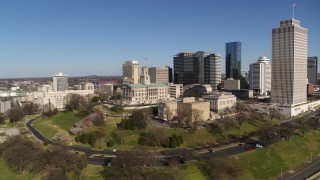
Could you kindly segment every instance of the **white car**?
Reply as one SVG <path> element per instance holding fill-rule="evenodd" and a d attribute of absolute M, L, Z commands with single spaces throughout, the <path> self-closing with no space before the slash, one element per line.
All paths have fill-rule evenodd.
<path fill-rule="evenodd" d="M 256 147 L 259 148 L 263 148 L 263 146 L 259 144 L 256 144 Z"/>
<path fill-rule="evenodd" d="M 115 152 L 118 150 L 116 149 L 111 150 L 114 152 Z"/>

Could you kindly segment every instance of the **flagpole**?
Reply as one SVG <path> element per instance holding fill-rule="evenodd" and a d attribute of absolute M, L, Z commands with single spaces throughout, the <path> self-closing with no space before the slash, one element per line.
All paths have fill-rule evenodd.
<path fill-rule="evenodd" d="M 293 16 L 293 20 L 294 18 L 294 13 L 296 4 L 293 4 L 292 8 Z"/>

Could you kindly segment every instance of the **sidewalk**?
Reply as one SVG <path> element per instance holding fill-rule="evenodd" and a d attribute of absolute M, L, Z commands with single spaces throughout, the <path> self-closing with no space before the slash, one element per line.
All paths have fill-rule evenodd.
<path fill-rule="evenodd" d="M 299 180 L 306 179 L 316 173 L 320 171 L 320 154 L 319 154 L 313 158 L 311 163 L 310 164 L 310 160 L 305 162 L 297 167 L 286 172 L 284 172 L 282 173 L 282 177 L 281 179 L 281 174 L 275 179 L 279 180 L 283 179 L 283 180 L 287 179 L 294 180 Z"/>

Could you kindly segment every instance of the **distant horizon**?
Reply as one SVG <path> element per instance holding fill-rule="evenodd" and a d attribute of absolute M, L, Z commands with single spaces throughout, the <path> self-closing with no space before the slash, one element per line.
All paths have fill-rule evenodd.
<path fill-rule="evenodd" d="M 242 45 L 242 64 L 241 69 L 249 70 L 249 64 L 254 63 L 260 56 L 265 56 L 271 60 L 271 35 L 272 29 L 280 26 L 280 21 L 294 18 L 292 14 L 293 4 L 296 4 L 294 19 L 301 21 L 301 26 L 308 29 L 308 56 L 320 56 L 320 25 L 320 13 L 318 9 L 320 1 L 316 0 L 305 1 L 301 0 L 240 1 L 234 0 L 214 0 L 184 1 L 180 0 L 172 1 L 167 0 L 159 1 L 140 0 L 135 2 L 127 0 L 120 1 L 114 0 L 107 1 L 101 0 L 86 1 L 82 0 L 56 1 L 7 1 L 1 2 L 0 11 L 0 16 L 5 18 L 0 19 L 1 26 L 0 31 L 0 64 L 0 79 L 30 77 L 49 77 L 58 72 L 64 72 L 72 77 L 81 74 L 99 74 L 103 76 L 114 76 L 121 73 L 122 63 L 128 60 L 138 60 L 141 67 L 145 65 L 150 67 L 165 66 L 173 67 L 173 56 L 181 52 L 191 52 L 204 51 L 210 53 L 217 53 L 221 55 L 222 67 L 222 72 L 225 73 L 225 43 L 239 41 Z"/>

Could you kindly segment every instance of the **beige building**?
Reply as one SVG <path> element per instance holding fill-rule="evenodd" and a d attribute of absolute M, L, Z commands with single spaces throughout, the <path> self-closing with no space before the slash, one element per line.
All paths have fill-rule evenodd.
<path fill-rule="evenodd" d="M 153 83 L 168 83 L 169 81 L 169 71 L 168 67 L 150 67 L 149 69 L 148 67 L 150 78 L 150 82 Z"/>
<path fill-rule="evenodd" d="M 94 85 L 91 83 L 86 83 L 79 87 L 83 87 L 83 89 L 81 90 L 75 90 L 55 91 L 38 91 L 31 93 L 31 97 L 33 100 L 34 104 L 41 106 L 48 104 L 52 105 L 52 108 L 62 109 L 66 109 L 65 108 L 68 102 L 67 101 L 67 96 L 70 94 L 78 94 L 85 97 L 88 96 L 93 96 L 94 92 Z M 46 90 L 46 88 L 43 89 Z M 42 89 L 44 88 L 39 88 Z"/>
<path fill-rule="evenodd" d="M 307 54 L 308 48 L 307 44 L 308 34 L 308 30 L 300 26 L 300 22 L 294 19 L 286 20 L 280 22 L 280 27 L 272 29 L 272 69 L 271 92 L 271 102 L 286 106 L 291 106 L 307 102 Z"/>
<path fill-rule="evenodd" d="M 225 80 L 223 80 L 223 86 L 225 90 L 239 90 L 240 88 L 240 80 L 235 80 L 232 78 L 228 78 Z"/>
<path fill-rule="evenodd" d="M 183 84 L 178 84 L 168 83 L 169 89 L 169 93 L 171 98 L 180 98 L 183 94 Z"/>
<path fill-rule="evenodd" d="M 236 104 L 236 97 L 230 93 L 214 93 L 216 94 L 212 94 L 203 96 L 203 99 L 210 102 L 210 110 L 220 113 L 225 111 L 225 110 L 229 108 L 229 109 L 233 108 Z"/>
<path fill-rule="evenodd" d="M 123 103 L 124 105 L 145 104 L 157 104 L 165 100 L 170 100 L 169 87 L 169 86 L 163 83 L 152 83 L 148 84 L 126 84 L 121 87 L 121 89 L 123 97 Z"/>
<path fill-rule="evenodd" d="M 11 109 L 11 101 L 5 100 L 1 101 L 3 100 L 0 100 L 0 114 L 1 114 L 5 113 Z"/>
<path fill-rule="evenodd" d="M 195 101 L 194 97 L 185 98 L 180 102 L 175 101 L 165 102 L 161 104 L 160 105 L 158 109 L 158 114 L 159 118 L 166 120 L 168 119 L 167 116 L 167 109 L 168 107 L 171 112 L 171 116 L 169 120 L 171 120 L 175 117 L 179 117 L 180 118 L 184 117 L 189 119 L 192 120 L 192 115 L 194 112 L 194 110 L 199 110 L 201 113 L 201 117 L 198 119 L 201 121 L 205 121 L 209 119 L 211 119 L 210 114 L 210 103 L 206 101 Z"/>
<path fill-rule="evenodd" d="M 123 83 L 126 84 L 126 83 L 133 84 L 138 84 L 139 82 L 139 65 L 138 61 L 127 61 L 122 65 L 123 75 Z"/>

